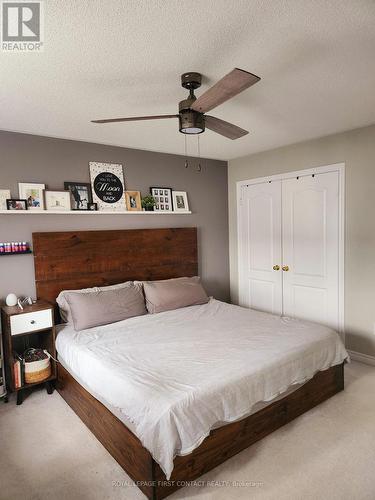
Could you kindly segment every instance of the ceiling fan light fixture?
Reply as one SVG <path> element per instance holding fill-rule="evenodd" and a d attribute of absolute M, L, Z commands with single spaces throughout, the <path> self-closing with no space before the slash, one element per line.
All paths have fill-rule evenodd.
<path fill-rule="evenodd" d="M 199 134 L 203 132 L 204 130 L 200 128 L 194 127 L 190 127 L 188 128 L 184 128 L 180 129 L 180 133 L 181 132 L 185 134 Z"/>
<path fill-rule="evenodd" d="M 205 131 L 205 125 L 204 114 L 200 113 L 193 110 L 185 110 L 180 112 L 179 117 L 179 131 L 184 134 L 199 134 Z"/>

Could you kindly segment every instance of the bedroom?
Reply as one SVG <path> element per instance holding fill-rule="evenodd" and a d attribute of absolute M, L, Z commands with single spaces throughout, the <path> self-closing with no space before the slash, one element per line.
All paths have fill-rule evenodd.
<path fill-rule="evenodd" d="M 1 35 L 0 200 L 0 297 L 2 309 L 2 352 L 0 396 L 0 498 L 179 498 L 366 499 L 375 497 L 372 467 L 375 457 L 375 380 L 374 253 L 375 77 L 375 6 L 373 1 L 234 1 L 181 2 L 100 0 L 52 2 L 3 2 Z M 131 117 L 161 117 L 168 119 L 122 120 Z"/>

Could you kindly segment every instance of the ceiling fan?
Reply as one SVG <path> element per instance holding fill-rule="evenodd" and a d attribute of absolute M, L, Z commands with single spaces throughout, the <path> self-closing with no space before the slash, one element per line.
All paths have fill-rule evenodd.
<path fill-rule="evenodd" d="M 189 72 L 181 75 L 181 86 L 190 91 L 187 99 L 182 100 L 179 104 L 179 114 L 174 114 L 107 119 L 93 120 L 92 123 L 107 123 L 175 118 L 179 118 L 179 132 L 186 134 L 200 134 L 207 128 L 221 135 L 233 140 L 248 134 L 247 131 L 235 125 L 215 117 L 205 114 L 209 111 L 230 99 L 259 81 L 260 77 L 239 68 L 235 68 L 204 93 L 197 98 L 194 94 L 194 90 L 201 86 L 202 74 L 195 72 Z"/>

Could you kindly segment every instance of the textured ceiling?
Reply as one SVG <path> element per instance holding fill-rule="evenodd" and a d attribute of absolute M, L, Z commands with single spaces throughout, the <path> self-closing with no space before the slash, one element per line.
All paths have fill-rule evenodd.
<path fill-rule="evenodd" d="M 250 130 L 250 134 L 234 142 L 209 131 L 200 136 L 201 156 L 222 159 L 229 159 L 299 141 L 375 123 L 375 0 L 188 0 L 46 0 L 45 5 L 45 49 L 43 53 L 0 53 L 0 129 L 67 138 L 179 154 L 184 153 L 184 138 L 178 131 L 178 120 L 100 125 L 90 124 L 91 119 L 154 114 L 177 113 L 177 104 L 187 93 L 180 85 L 180 74 L 187 71 L 203 72 L 204 80 L 198 94 L 236 66 L 262 76 L 261 82 L 209 113 Z M 197 137 L 188 137 L 188 152 L 196 155 Z"/>

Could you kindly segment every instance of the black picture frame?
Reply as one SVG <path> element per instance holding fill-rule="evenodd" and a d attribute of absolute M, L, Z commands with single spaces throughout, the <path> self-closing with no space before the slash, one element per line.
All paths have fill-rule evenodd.
<path fill-rule="evenodd" d="M 28 210 L 28 206 L 27 201 L 26 199 L 22 199 L 16 198 L 14 199 L 6 199 L 6 202 L 7 210 L 14 211 L 21 211 Z M 15 208 L 14 205 L 16 203 L 21 203 L 23 206 L 23 208 Z"/>
<path fill-rule="evenodd" d="M 90 204 L 92 204 L 92 195 L 91 184 L 82 182 L 72 181 L 64 181 L 64 189 L 70 192 L 71 204 L 71 209 L 78 211 L 87 211 Z"/>
<path fill-rule="evenodd" d="M 155 199 L 156 203 L 154 207 L 154 211 L 162 213 L 169 212 L 173 212 L 174 210 L 172 196 L 172 187 L 153 186 L 149 188 L 151 194 Z"/>

